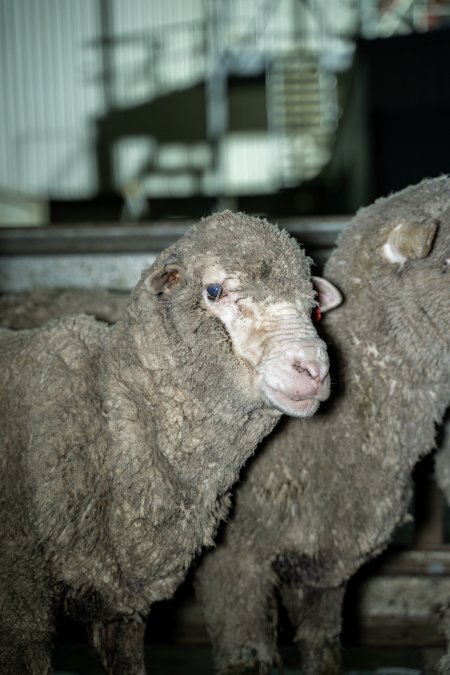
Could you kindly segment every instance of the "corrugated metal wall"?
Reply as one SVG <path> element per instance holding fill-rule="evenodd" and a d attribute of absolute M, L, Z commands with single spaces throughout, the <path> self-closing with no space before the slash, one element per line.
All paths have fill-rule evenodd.
<path fill-rule="evenodd" d="M 374 35 L 388 27 L 390 31 L 401 30 L 418 14 L 420 26 L 431 27 L 450 15 L 450 2 L 439 3 L 439 16 L 430 15 L 432 3 L 416 0 L 408 5 L 406 20 L 379 0 L 169 0 L 0 0 L 0 187 L 48 197 L 71 198 L 95 196 L 98 188 L 98 121 L 112 112 L 133 110 L 170 92 L 200 81 L 207 84 L 206 114 L 208 127 L 216 142 L 213 158 L 205 142 L 184 147 L 178 143 L 157 144 L 154 138 L 122 135 L 111 150 L 111 183 L 118 189 L 137 178 L 142 166 L 150 167 L 142 185 L 149 194 L 221 193 L 270 191 L 311 176 L 326 160 L 334 116 L 337 120 L 332 79 L 324 77 L 347 63 L 352 41 L 365 19 Z M 302 49 L 306 59 L 315 58 L 320 98 L 317 126 L 323 145 L 314 144 L 314 131 L 305 130 L 293 140 L 291 131 L 269 122 L 267 130 L 230 131 L 226 126 L 226 76 L 231 73 L 271 73 L 270 66 L 283 59 L 301 59 Z M 295 156 L 284 158 L 282 148 L 298 147 Z M 310 93 L 298 90 L 291 94 L 305 100 Z M 177 156 L 181 171 L 176 171 Z M 274 104 L 268 100 L 269 113 Z"/>
<path fill-rule="evenodd" d="M 2 94 L 0 130 L 0 187 L 43 196 L 62 198 L 90 197 L 97 192 L 96 121 L 110 111 L 130 109 L 174 89 L 209 78 L 225 57 L 235 59 L 231 70 L 263 68 L 268 60 L 296 45 L 299 25 L 309 31 L 308 22 L 314 24 L 314 15 L 299 16 L 297 0 L 123 0 L 0 0 L 0 83 Z M 160 175 L 154 169 L 145 186 L 151 192 L 183 193 L 197 189 L 214 193 L 220 180 L 224 193 L 239 188 L 251 190 L 276 188 L 283 175 L 277 168 L 278 155 L 272 137 L 259 133 L 224 135 L 221 139 L 215 174 L 204 175 L 200 187 L 181 174 L 168 177 L 166 168 Z M 114 150 L 114 178 L 116 187 L 135 178 L 137 168 L 144 163 L 155 166 L 155 150 L 150 139 L 122 138 Z M 189 148 L 195 164 L 205 162 L 205 147 Z M 175 146 L 162 149 L 164 155 L 185 151 Z"/>
<path fill-rule="evenodd" d="M 95 187 L 94 165 L 91 156 L 91 120 L 103 107 L 103 89 L 96 83 L 99 55 L 87 47 L 87 42 L 98 35 L 98 4 L 89 0 L 0 0 L 0 89 L 2 93 L 0 135 L 0 186 L 40 194 L 89 194 Z"/>
<path fill-rule="evenodd" d="M 185 58 L 189 50 L 189 40 L 200 40 L 195 27 L 201 19 L 202 3 L 198 0 L 75 0 L 0 0 L 0 82 L 2 94 L 0 133 L 0 187 L 53 196 L 88 196 L 96 191 L 96 165 L 94 159 L 94 120 L 112 107 L 129 106 L 152 97 L 156 93 L 201 75 L 205 65 Z"/>
<path fill-rule="evenodd" d="M 289 132 L 269 122 L 267 130 L 230 131 L 222 119 L 225 105 L 213 95 L 205 103 L 208 127 L 217 142 L 213 154 L 205 142 L 184 147 L 179 142 L 160 145 L 150 136 L 120 136 L 111 151 L 111 184 L 118 189 L 137 178 L 142 166 L 150 167 L 142 185 L 148 194 L 222 193 L 270 191 L 308 178 L 324 164 L 336 114 L 332 80 L 320 73 L 332 74 L 348 61 L 351 45 L 370 4 L 372 32 L 377 32 L 383 7 L 382 24 L 386 23 L 387 4 L 369 0 L 163 0 L 0 0 L 0 188 L 59 198 L 93 197 L 99 188 L 98 122 L 112 112 L 133 110 L 169 92 L 201 82 L 221 88 L 220 75 L 270 72 L 270 65 L 285 58 L 300 59 L 302 51 L 317 60 L 318 91 L 329 101 L 320 100 L 318 110 L 326 111 L 316 126 L 325 131 L 320 148 L 307 128 L 293 140 Z M 295 156 L 284 158 L 282 148 L 298 147 Z M 407 4 L 425 11 L 429 4 L 418 0 Z M 447 2 L 439 4 L 441 14 L 449 10 Z M 308 92 L 295 92 L 302 100 Z M 182 169 L 195 164 L 195 171 Z"/>

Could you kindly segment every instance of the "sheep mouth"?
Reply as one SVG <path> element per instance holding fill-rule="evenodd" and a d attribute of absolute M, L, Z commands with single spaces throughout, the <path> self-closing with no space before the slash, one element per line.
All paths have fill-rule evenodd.
<path fill-rule="evenodd" d="M 270 407 L 274 407 L 279 411 L 285 414 L 296 417 L 308 417 L 313 415 L 317 410 L 321 402 L 325 397 L 321 396 L 299 397 L 292 397 L 283 392 L 273 388 L 265 382 L 262 386 L 263 399 Z"/>

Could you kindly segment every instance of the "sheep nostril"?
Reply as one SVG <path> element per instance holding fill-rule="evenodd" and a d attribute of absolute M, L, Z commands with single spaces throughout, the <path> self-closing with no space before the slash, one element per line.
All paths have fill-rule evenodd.
<path fill-rule="evenodd" d="M 313 380 L 319 380 L 320 382 L 324 380 L 328 372 L 328 368 L 323 364 L 317 361 L 299 362 L 293 362 L 293 367 L 298 373 L 307 375 Z"/>

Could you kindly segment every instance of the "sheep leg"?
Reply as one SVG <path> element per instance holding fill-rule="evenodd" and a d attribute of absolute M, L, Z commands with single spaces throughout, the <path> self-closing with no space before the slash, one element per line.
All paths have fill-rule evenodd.
<path fill-rule="evenodd" d="M 33 597 L 31 588 L 30 596 L 25 597 L 12 586 L 11 593 L 0 590 L 2 617 L 0 629 L 0 675 L 48 675 L 52 672 L 51 665 L 51 630 L 48 616 L 44 602 L 40 602 L 40 598 Z"/>
<path fill-rule="evenodd" d="M 207 629 L 212 643 L 216 672 L 222 675 L 266 675 L 272 672 L 272 664 L 278 660 L 276 645 L 276 611 L 273 575 L 270 566 L 258 565 L 255 560 L 241 550 L 238 554 L 224 547 L 211 552 L 205 559 L 197 579 L 197 594 L 203 606 Z"/>
<path fill-rule="evenodd" d="M 145 621 L 118 620 L 106 623 L 94 623 L 91 627 L 91 641 L 98 654 L 101 663 L 107 675 L 145 675 L 144 650 Z"/>
<path fill-rule="evenodd" d="M 48 675 L 52 672 L 51 665 L 53 621 L 51 608 L 52 602 L 52 595 L 43 580 L 44 574 L 33 554 L 33 549 L 27 550 L 28 541 L 24 541 L 13 527 L 6 524 L 4 528 L 4 537 L 0 550 L 0 606 L 1 610 L 0 633 L 0 675 Z M 20 561 L 14 547 L 24 552 L 24 560 Z"/>
<path fill-rule="evenodd" d="M 450 602 L 446 602 L 440 608 L 439 615 L 439 632 L 445 637 L 446 643 L 446 653 L 438 662 L 432 672 L 436 675 L 447 675 L 450 671 Z M 450 495 L 449 491 L 446 495 Z"/>
<path fill-rule="evenodd" d="M 51 664 L 51 653 L 50 642 L 47 635 L 43 635 L 42 639 L 38 639 L 38 635 L 36 631 L 26 633 L 9 630 L 3 626 L 0 630 L 0 671 L 2 675 L 50 675 L 52 671 Z"/>
<path fill-rule="evenodd" d="M 296 640 L 299 645 L 302 657 L 302 672 L 306 675 L 338 675 L 343 672 L 341 647 L 340 643 L 342 603 L 345 590 L 343 587 L 322 589 L 309 587 L 300 587 L 295 584 L 287 584 L 280 587 L 282 601 L 288 612 L 289 617 L 296 632 Z"/>
<path fill-rule="evenodd" d="M 450 671 L 450 655 L 446 654 L 441 658 L 432 671 L 433 675 L 447 675 Z"/>

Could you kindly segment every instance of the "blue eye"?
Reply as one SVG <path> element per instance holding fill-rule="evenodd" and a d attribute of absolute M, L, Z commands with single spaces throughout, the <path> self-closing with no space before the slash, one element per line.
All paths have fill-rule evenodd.
<path fill-rule="evenodd" d="M 218 300 L 220 297 L 222 293 L 222 285 L 220 284 L 209 284 L 206 289 L 207 295 L 209 299 Z"/>

